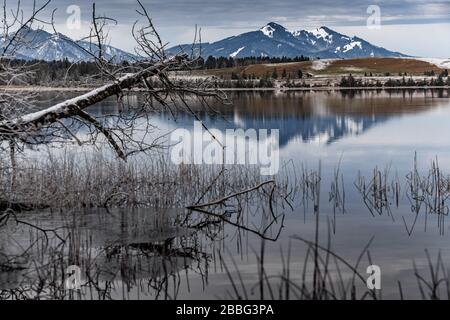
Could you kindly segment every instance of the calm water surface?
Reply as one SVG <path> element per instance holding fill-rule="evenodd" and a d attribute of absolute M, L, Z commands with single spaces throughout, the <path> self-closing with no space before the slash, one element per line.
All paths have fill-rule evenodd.
<path fill-rule="evenodd" d="M 329 235 L 333 250 L 354 264 L 368 241 L 373 238 L 370 248 L 371 261 L 382 268 L 382 298 L 399 298 L 398 281 L 402 284 L 405 297 L 412 298 L 421 297 L 412 265 L 415 261 L 418 270 L 429 277 L 425 249 L 429 250 L 431 259 L 435 262 L 440 252 L 446 265 L 450 267 L 450 231 L 445 220 L 441 221 L 437 215 L 420 215 L 411 234 L 405 228 L 413 224 L 416 217 L 406 196 L 406 177 L 413 168 L 415 153 L 419 171 L 425 175 L 433 160 L 438 159 L 439 167 L 445 175 L 450 169 L 450 91 L 411 91 L 311 92 L 244 92 L 232 94 L 233 106 L 217 106 L 220 116 L 199 112 L 200 117 L 209 129 L 280 129 L 280 160 L 288 168 L 306 166 L 310 169 L 317 169 L 320 163 L 322 174 L 319 232 L 321 243 L 325 244 Z M 141 209 L 133 210 L 96 211 L 55 213 L 45 212 L 27 214 L 25 218 L 47 227 L 63 226 L 76 229 L 81 242 L 92 249 L 96 259 L 92 267 L 100 270 L 99 280 L 114 282 L 112 298 L 223 298 L 233 291 L 227 274 L 218 261 L 218 251 L 229 264 L 229 274 L 239 283 L 239 276 L 249 289 L 248 295 L 258 299 L 258 289 L 253 296 L 250 290 L 258 280 L 258 264 L 254 254 L 260 250 L 261 239 L 249 233 L 237 238 L 235 228 L 226 225 L 217 237 L 178 226 L 177 219 L 179 213 L 176 209 Z M 315 218 L 311 207 L 305 208 L 298 199 L 286 213 L 285 227 L 276 243 L 266 242 L 265 268 L 268 275 L 279 274 L 283 267 L 281 250 L 286 254 L 291 247 L 291 279 L 301 280 L 301 270 L 306 254 L 306 246 L 301 242 L 290 238 L 295 235 L 314 240 Z M 399 206 L 391 205 L 391 212 L 371 215 L 355 185 L 358 175 L 370 177 L 375 167 L 383 171 L 389 167 L 389 176 L 401 184 Z M 152 122 L 158 129 L 155 135 L 169 132 L 177 128 L 193 129 L 194 119 L 189 114 L 177 114 L 175 122 L 170 113 L 161 112 L 153 115 Z M 333 174 L 338 167 L 345 192 L 345 212 L 333 210 L 333 205 L 329 200 Z M 29 232 L 14 229 L 13 236 L 3 236 L 0 250 L 7 252 L 17 250 L 34 236 Z M 1 288 L 12 288 L 37 276 L 28 270 L 20 272 L 2 272 Z M 113 112 L 116 107 L 112 101 L 107 101 L 90 109 L 91 113 L 98 115 Z M 365 255 L 357 269 L 363 274 L 370 263 Z M 151 256 L 142 257 L 139 253 L 146 250 L 153 252 Z M 155 294 L 162 288 L 171 294 Z M 239 275 L 232 263 L 233 258 L 239 268 Z"/>

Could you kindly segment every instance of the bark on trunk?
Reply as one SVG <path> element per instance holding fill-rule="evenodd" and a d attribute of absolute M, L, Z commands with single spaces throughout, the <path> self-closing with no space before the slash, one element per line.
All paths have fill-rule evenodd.
<path fill-rule="evenodd" d="M 5 120 L 0 122 L 0 136 L 9 136 L 25 132 L 34 129 L 38 129 L 44 125 L 53 123 L 60 119 L 78 115 L 80 111 L 109 97 L 118 94 L 123 90 L 132 88 L 147 78 L 153 76 L 167 68 L 170 64 L 183 59 L 183 57 L 177 56 L 164 61 L 160 61 L 145 69 L 134 74 L 124 76 L 115 82 L 96 89 L 74 98 L 55 105 L 46 109 L 19 117 L 15 119 Z"/>

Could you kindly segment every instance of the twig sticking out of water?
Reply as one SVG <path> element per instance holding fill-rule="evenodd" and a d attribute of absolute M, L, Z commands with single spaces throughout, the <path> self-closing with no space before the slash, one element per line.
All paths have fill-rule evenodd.
<path fill-rule="evenodd" d="M 215 219 L 215 222 L 221 222 L 236 227 L 240 230 L 243 230 L 254 234 L 266 240 L 276 241 L 280 235 L 284 225 L 283 225 L 285 216 L 284 213 L 277 215 L 274 211 L 273 200 L 274 188 L 276 187 L 275 180 L 271 180 L 260 183 L 253 187 L 237 192 L 207 203 L 193 205 L 186 207 L 186 209 L 204 214 Z M 242 207 L 239 203 L 239 198 L 243 196 L 251 196 L 252 193 L 259 192 L 265 185 L 271 185 L 273 186 L 269 194 L 269 207 L 271 215 L 271 219 L 268 223 L 263 225 L 261 229 L 253 228 L 247 226 L 244 220 Z M 280 219 L 280 226 L 274 237 L 266 236 L 267 232 L 273 225 L 277 224 Z M 266 218 L 264 213 L 262 213 L 262 221 Z M 235 221 L 232 220 L 233 214 L 235 217 Z M 217 212 L 218 209 L 222 212 Z"/>
<path fill-rule="evenodd" d="M 448 270 L 445 266 L 440 252 L 439 252 L 435 263 L 432 261 L 428 250 L 424 250 L 427 258 L 429 275 L 429 279 L 420 272 L 419 268 L 415 262 L 413 262 L 414 274 L 416 278 L 420 294 L 422 300 L 429 300 L 450 299 L 450 280 Z"/>
<path fill-rule="evenodd" d="M 337 211 L 341 212 L 343 215 L 346 211 L 345 206 L 345 194 L 344 179 L 343 175 L 340 171 L 341 160 L 340 159 L 338 167 L 334 169 L 333 179 L 331 183 L 331 189 L 329 195 L 329 201 L 333 207 L 333 217 L 332 221 L 333 233 L 337 232 L 336 231 L 336 215 Z"/>
<path fill-rule="evenodd" d="M 373 170 L 372 179 L 367 182 L 364 176 L 363 177 L 359 171 L 358 174 L 357 179 L 354 184 L 356 188 L 361 195 L 366 206 L 372 215 L 374 217 L 376 212 L 380 216 L 385 212 L 393 218 L 391 206 L 393 202 L 398 208 L 400 193 L 400 184 L 398 179 L 390 180 L 389 176 L 390 172 L 390 168 L 386 167 L 382 173 L 377 167 Z"/>
<path fill-rule="evenodd" d="M 440 168 L 439 163 L 437 158 L 431 162 L 431 167 L 425 176 L 421 176 L 419 173 L 417 161 L 417 155 L 414 156 L 414 168 L 407 176 L 407 197 L 410 203 L 412 212 L 416 215 L 410 228 L 408 227 L 404 218 L 405 227 L 409 235 L 412 233 L 417 221 L 420 212 L 423 211 L 425 215 L 425 229 L 426 231 L 428 216 L 431 214 L 438 216 L 438 226 L 441 234 L 444 234 L 444 217 L 448 215 L 450 210 L 448 203 L 450 196 L 450 176 L 444 174 Z"/>

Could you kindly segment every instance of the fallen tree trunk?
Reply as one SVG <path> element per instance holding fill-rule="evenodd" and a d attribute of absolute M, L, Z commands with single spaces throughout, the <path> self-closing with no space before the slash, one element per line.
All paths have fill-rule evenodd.
<path fill-rule="evenodd" d="M 160 72 L 162 72 L 173 63 L 180 63 L 186 56 L 176 56 L 167 60 L 158 62 L 151 66 L 136 73 L 124 76 L 113 83 L 104 86 L 91 91 L 87 93 L 60 103 L 46 109 L 36 112 L 24 115 L 14 119 L 5 120 L 0 122 L 0 137 L 10 137 L 38 129 L 45 125 L 51 124 L 61 119 L 70 117 L 83 115 L 82 110 L 103 100 L 111 96 L 118 94 L 125 89 L 130 89 L 149 77 L 156 75 Z"/>

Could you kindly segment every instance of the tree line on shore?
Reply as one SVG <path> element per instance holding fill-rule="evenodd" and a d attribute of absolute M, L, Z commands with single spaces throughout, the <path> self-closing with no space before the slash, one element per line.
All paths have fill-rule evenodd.
<path fill-rule="evenodd" d="M 356 78 L 351 75 L 342 77 L 339 86 L 342 87 L 352 88 L 353 87 L 418 87 L 431 86 L 433 87 L 450 86 L 450 78 L 448 75 L 448 70 L 444 70 L 438 77 L 429 79 L 424 78 L 420 80 L 416 80 L 412 77 L 407 78 L 403 75 L 401 79 L 394 79 L 390 78 L 386 81 L 384 83 L 379 80 L 374 81 L 367 81 L 362 78 Z"/>
<path fill-rule="evenodd" d="M 9 63 L 15 67 L 28 66 L 31 71 L 27 75 L 27 83 L 34 85 L 48 85 L 59 86 L 78 85 L 94 83 L 102 81 L 98 67 L 95 62 L 85 61 L 74 63 L 66 59 L 58 61 L 50 61 L 34 60 L 30 61 L 22 60 L 14 60 Z M 254 64 L 273 63 L 285 63 L 290 62 L 309 61 L 308 57 L 299 56 L 294 58 L 282 57 L 249 57 L 243 58 L 219 57 L 221 58 L 210 57 L 204 61 L 201 57 L 197 60 L 196 69 L 217 69 L 240 66 L 240 67 Z M 303 78 L 303 72 L 299 69 L 295 73 L 287 73 L 285 68 L 280 76 L 274 68 L 273 72 L 269 72 L 264 76 L 258 77 L 253 74 L 239 73 L 232 72 L 227 78 L 236 81 L 256 80 L 263 85 L 269 85 L 274 80 L 281 78 Z M 12 79 L 0 79 L 0 85 L 4 85 Z M 132 67 L 131 63 L 124 61 L 122 63 L 124 67 Z M 226 82 L 223 76 L 220 82 Z M 249 84 L 241 84 L 243 87 Z"/>
<path fill-rule="evenodd" d="M 60 61 L 33 61 L 15 60 L 10 63 L 18 67 L 26 65 L 31 66 L 32 72 L 28 73 L 29 83 L 33 85 L 74 86 L 92 85 L 103 82 L 96 63 L 82 61 L 77 63 L 73 63 L 65 59 Z M 291 88 L 313 86 L 302 79 L 309 78 L 310 74 L 299 69 L 291 70 L 273 68 L 262 76 L 258 76 L 253 73 L 249 74 L 245 72 L 233 72 L 225 76 L 213 77 L 211 81 L 212 85 L 217 88 L 273 88 L 276 81 L 281 82 L 281 86 Z M 437 77 L 435 71 L 431 70 L 423 73 L 429 78 L 418 80 L 404 73 L 399 73 L 401 79 L 390 78 L 383 82 L 379 79 L 375 80 L 366 80 L 365 78 L 373 75 L 366 72 L 363 77 L 356 77 L 351 74 L 347 76 L 343 76 L 338 84 L 339 87 L 381 87 L 450 86 L 450 78 L 447 69 L 441 72 Z M 199 60 L 199 68 L 208 69 L 214 66 L 219 68 L 231 65 L 243 66 L 258 63 L 276 63 L 302 61 L 306 61 L 310 58 L 301 56 L 294 58 L 279 58 L 259 57 L 237 58 L 219 58 L 209 57 L 206 61 Z M 1 78 L 0 85 L 5 85 L 10 79 Z M 129 62 L 123 62 L 123 66 L 130 66 Z M 385 74 L 388 78 L 392 74 Z"/>
<path fill-rule="evenodd" d="M 237 67 L 243 67 L 251 65 L 260 64 L 277 64 L 282 63 L 301 62 L 308 61 L 311 59 L 302 55 L 293 58 L 289 57 L 279 57 L 257 56 L 253 56 L 240 58 L 226 57 L 216 57 L 210 56 L 206 59 L 200 58 L 198 60 L 198 66 L 204 69 L 219 69 Z"/>
<path fill-rule="evenodd" d="M 72 63 L 67 59 L 56 61 L 50 61 L 34 60 L 30 61 L 20 60 L 13 60 L 9 62 L 12 67 L 18 68 L 27 66 L 30 71 L 27 73 L 26 78 L 28 84 L 35 85 L 46 85 L 51 84 L 55 86 L 67 85 L 71 83 L 79 84 L 83 82 L 95 82 L 96 79 L 100 80 L 99 74 L 100 74 L 97 64 L 93 62 L 89 62 L 81 61 L 77 63 Z M 4 85 L 11 81 L 15 84 L 14 79 L 2 78 L 0 81 L 0 85 Z"/>

